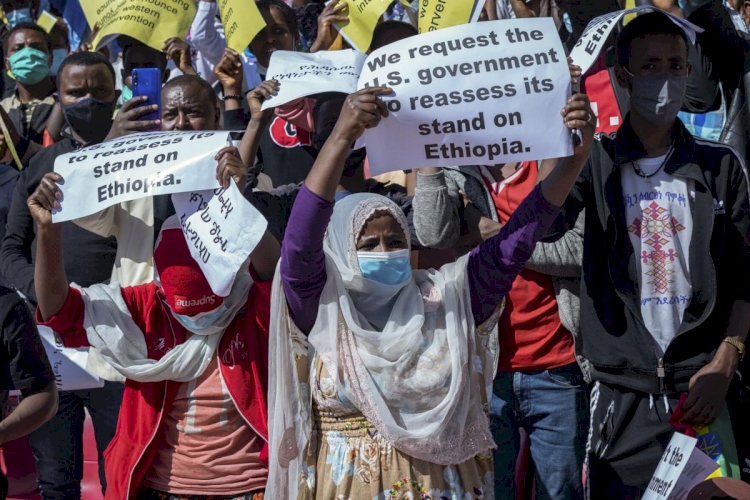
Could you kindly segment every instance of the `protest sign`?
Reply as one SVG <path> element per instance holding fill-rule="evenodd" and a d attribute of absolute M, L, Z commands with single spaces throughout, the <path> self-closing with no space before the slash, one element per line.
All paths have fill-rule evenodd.
<path fill-rule="evenodd" d="M 267 227 L 267 221 L 242 195 L 233 181 L 228 189 L 220 188 L 209 190 L 173 194 L 172 199 L 192 256 L 199 265 L 215 294 L 224 297 L 229 295 L 237 272 L 259 242 Z"/>
<path fill-rule="evenodd" d="M 386 11 L 392 0 L 339 0 L 348 4 L 348 8 L 344 12 L 349 18 L 348 22 L 335 24 L 336 27 L 350 46 L 363 53 L 367 52 L 371 44 L 373 32 L 380 18 Z"/>
<path fill-rule="evenodd" d="M 367 58 L 358 87 L 390 86 L 395 94 L 382 96 L 390 112 L 378 126 L 367 130 L 364 135 L 372 176 L 390 171 L 426 167 L 486 164 L 565 157 L 573 153 L 571 134 L 559 112 L 565 105 L 572 89 L 564 50 L 551 17 L 478 23 L 444 29 L 405 39 L 377 50 Z"/>
<path fill-rule="evenodd" d="M 279 89 L 278 94 L 265 99 L 262 106 L 263 110 L 285 104 L 301 97 L 307 96 L 324 92 L 341 92 L 349 94 L 357 91 L 358 79 L 365 61 L 366 55 L 353 50 L 342 50 L 338 51 L 322 51 L 312 54 L 290 51 L 277 51 L 272 54 L 266 79 L 275 79 L 279 81 Z"/>
<path fill-rule="evenodd" d="M 436 0 L 422 0 L 419 5 L 418 26 L 418 32 L 422 33 L 464 24 L 476 22 L 481 14 L 485 2 L 482 0 L 464 0 L 460 1 Z"/>
<path fill-rule="evenodd" d="M 696 447 L 697 439 L 675 432 L 666 449 L 655 471 L 644 495 L 642 500 L 684 500 L 691 489 L 697 484 L 703 481 L 718 468 L 717 464 Z"/>
<path fill-rule="evenodd" d="M 39 334 L 54 374 L 58 390 L 77 390 L 101 388 L 105 381 L 85 370 L 90 348 L 78 349 L 64 347 L 62 343 L 50 328 L 38 325 Z"/>
<path fill-rule="evenodd" d="M 55 161 L 54 171 L 63 176 L 61 208 L 52 213 L 53 222 L 67 221 L 95 213 L 115 204 L 148 196 L 217 188 L 215 154 L 229 143 L 230 132 L 189 132 L 142 133 L 127 136 L 58 156 Z"/>
<path fill-rule="evenodd" d="M 91 30 L 96 30 L 96 35 L 92 43 L 95 51 L 119 35 L 127 35 L 157 50 L 161 50 L 166 40 L 174 37 L 185 38 L 196 13 L 196 3 L 192 0 L 80 0 L 80 4 Z"/>
<path fill-rule="evenodd" d="M 220 15 L 226 37 L 226 42 L 228 47 L 241 54 L 247 47 L 258 32 L 266 26 L 265 22 L 255 2 L 246 0 L 219 0 L 219 5 Z"/>
<path fill-rule="evenodd" d="M 704 31 L 690 22 L 672 15 L 658 8 L 643 5 L 630 9 L 613 12 L 600 16 L 591 20 L 570 54 L 573 63 L 581 68 L 584 75 L 596 60 L 601 50 L 615 27 L 624 16 L 636 15 L 640 13 L 658 11 L 668 16 L 678 27 L 682 28 L 692 43 L 695 43 L 696 34 Z"/>

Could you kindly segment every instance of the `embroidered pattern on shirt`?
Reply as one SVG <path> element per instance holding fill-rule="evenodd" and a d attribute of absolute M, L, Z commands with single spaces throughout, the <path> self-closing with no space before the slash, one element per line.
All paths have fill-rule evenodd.
<path fill-rule="evenodd" d="M 667 209 L 659 205 L 655 201 L 642 210 L 642 217 L 635 219 L 627 229 L 632 233 L 641 238 L 642 244 L 651 250 L 642 250 L 641 259 L 644 265 L 651 268 L 644 273 L 652 279 L 646 283 L 654 286 L 654 293 L 663 294 L 669 292 L 669 287 L 675 281 L 670 277 L 675 272 L 671 265 L 676 260 L 678 256 L 673 246 L 672 238 L 686 228 L 675 217 L 671 217 Z"/>

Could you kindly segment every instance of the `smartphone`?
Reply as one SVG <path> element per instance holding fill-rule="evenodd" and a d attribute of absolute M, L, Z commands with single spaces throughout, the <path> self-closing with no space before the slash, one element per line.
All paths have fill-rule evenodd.
<path fill-rule="evenodd" d="M 161 90 L 162 76 L 161 71 L 157 68 L 136 68 L 131 71 L 132 83 L 133 97 L 145 96 L 148 100 L 139 106 L 151 106 L 155 104 L 159 107 L 157 110 L 140 117 L 139 121 L 157 120 L 161 119 Z"/>

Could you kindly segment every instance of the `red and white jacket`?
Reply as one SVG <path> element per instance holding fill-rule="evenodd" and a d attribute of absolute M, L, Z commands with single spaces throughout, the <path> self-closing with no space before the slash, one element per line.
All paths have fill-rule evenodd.
<path fill-rule="evenodd" d="M 264 468 L 268 469 L 268 419 L 266 398 L 268 383 L 268 340 L 271 282 L 256 282 L 251 287 L 245 307 L 239 312 L 224 333 L 217 350 L 221 376 L 237 409 L 247 423 L 265 442 L 260 458 Z M 115 435 L 105 452 L 105 470 L 108 483 L 105 500 L 135 499 L 156 455 L 157 433 L 161 430 L 166 408 L 170 408 L 181 383 L 172 381 L 143 383 L 127 380 Z M 144 334 L 149 358 L 158 360 L 174 347 L 185 341 L 187 332 L 172 316 L 162 294 L 152 282 L 144 285 L 122 288 L 122 296 L 134 320 Z M 70 288 L 67 300 L 57 315 L 44 323 L 37 310 L 37 322 L 53 329 L 67 347 L 89 347 L 84 325 L 84 304 L 79 291 Z"/>

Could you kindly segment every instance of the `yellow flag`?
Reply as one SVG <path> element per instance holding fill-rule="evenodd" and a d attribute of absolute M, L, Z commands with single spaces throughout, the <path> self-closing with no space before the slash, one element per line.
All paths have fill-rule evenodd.
<path fill-rule="evenodd" d="M 418 29 L 419 33 L 424 33 L 450 27 L 477 21 L 484 5 L 484 0 L 421 0 L 419 6 Z"/>
<path fill-rule="evenodd" d="M 48 33 L 50 33 L 57 22 L 57 18 L 46 10 L 43 10 L 40 15 L 37 21 L 37 25 L 41 27 Z"/>
<path fill-rule="evenodd" d="M 258 32 L 264 28 L 266 24 L 254 0 L 219 0 L 220 15 L 223 23 L 228 47 L 240 53 L 242 53 Z"/>
<path fill-rule="evenodd" d="M 371 44 L 373 32 L 380 18 L 384 13 L 393 0 L 340 0 L 348 5 L 344 12 L 348 16 L 349 21 L 345 23 L 336 23 L 342 35 L 350 45 L 361 52 L 367 52 Z"/>
<path fill-rule="evenodd" d="M 127 35 L 157 50 L 161 50 L 166 40 L 174 37 L 185 38 L 196 12 L 195 0 L 79 0 L 90 28 L 98 30 L 92 44 L 95 51 L 118 35 Z"/>

